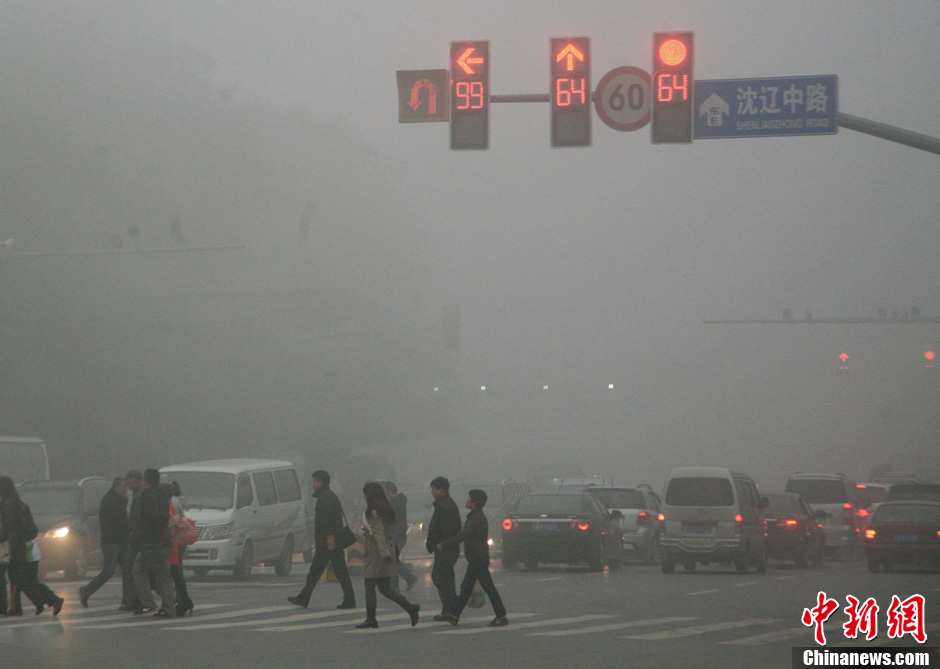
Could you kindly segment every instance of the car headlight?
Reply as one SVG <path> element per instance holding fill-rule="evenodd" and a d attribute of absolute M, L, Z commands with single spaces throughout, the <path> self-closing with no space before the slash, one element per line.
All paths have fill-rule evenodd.
<path fill-rule="evenodd" d="M 58 539 L 66 537 L 70 531 L 69 527 L 65 526 L 52 530 L 47 531 L 43 536 L 43 538 L 50 539 Z"/>
<path fill-rule="evenodd" d="M 231 538 L 233 531 L 233 523 L 224 523 L 226 524 L 210 525 L 205 527 L 200 537 L 200 541 L 222 540 Z"/>

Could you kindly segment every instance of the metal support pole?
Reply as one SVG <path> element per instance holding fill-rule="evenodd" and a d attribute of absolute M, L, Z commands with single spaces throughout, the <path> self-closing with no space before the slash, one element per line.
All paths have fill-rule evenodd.
<path fill-rule="evenodd" d="M 940 139 L 907 130 L 886 124 L 839 112 L 838 117 L 838 123 L 841 127 L 871 135 L 918 149 L 940 155 Z"/>

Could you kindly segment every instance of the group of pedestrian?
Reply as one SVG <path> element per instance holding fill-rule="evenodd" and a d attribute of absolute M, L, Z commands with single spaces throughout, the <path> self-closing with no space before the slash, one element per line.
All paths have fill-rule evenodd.
<path fill-rule="evenodd" d="M 0 543 L 3 547 L 3 554 L 0 558 L 0 612 L 5 616 L 22 616 L 21 595 L 25 594 L 35 607 L 37 615 L 41 614 L 47 606 L 51 608 L 54 616 L 58 615 L 65 601 L 39 580 L 39 548 L 36 542 L 38 532 L 29 507 L 20 499 L 12 478 L 0 475 Z M 6 573 L 10 577 L 11 594 L 8 608 L 6 589 Z"/>
<path fill-rule="evenodd" d="M 110 490 L 102 497 L 99 512 L 102 551 L 104 562 L 101 572 L 78 591 L 80 604 L 87 608 L 89 600 L 120 568 L 122 573 L 122 600 L 119 610 L 132 612 L 136 615 L 153 614 L 157 619 L 191 614 L 194 607 L 185 583 L 179 546 L 171 541 L 169 529 L 171 516 L 185 515 L 178 485 L 161 483 L 158 469 L 146 469 L 142 475 L 138 470 L 130 470 L 125 477 L 114 479 Z M 159 610 L 153 594 L 154 590 L 161 598 Z"/>
<path fill-rule="evenodd" d="M 488 626 L 501 627 L 508 625 L 506 611 L 489 571 L 488 522 L 483 512 L 487 499 L 485 491 L 478 489 L 470 490 L 465 505 L 469 512 L 465 523 L 461 522 L 459 509 L 449 493 L 449 479 L 437 476 L 430 485 L 434 509 L 428 528 L 426 548 L 433 557 L 432 580 L 441 601 L 441 612 L 432 618 L 436 621 L 457 625 L 478 581 L 488 597 L 496 615 Z M 378 628 L 376 591 L 406 611 L 413 627 L 418 624 L 420 605 L 409 601 L 396 585 L 399 576 L 406 582 L 406 590 L 411 590 L 417 578 L 410 566 L 402 563 L 400 555 L 407 539 L 406 498 L 392 482 L 367 482 L 362 490 L 367 505 L 361 529 L 364 538 L 363 576 L 365 583 L 366 620 L 354 627 L 358 629 Z M 329 472 L 318 470 L 312 476 L 316 502 L 314 528 L 314 554 L 305 584 L 298 595 L 287 597 L 290 603 L 304 608 L 308 606 L 313 592 L 327 566 L 331 565 L 343 591 L 343 600 L 336 608 L 355 609 L 355 595 L 345 558 L 344 546 L 340 545 L 339 538 L 347 523 L 339 498 L 330 488 Z M 467 569 L 458 595 L 456 588 L 455 566 L 460 555 L 461 543 L 467 560 Z"/>

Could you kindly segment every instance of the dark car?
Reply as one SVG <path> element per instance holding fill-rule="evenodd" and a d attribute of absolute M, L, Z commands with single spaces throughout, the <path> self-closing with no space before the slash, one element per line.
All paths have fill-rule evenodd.
<path fill-rule="evenodd" d="M 766 495 L 769 505 L 764 511 L 767 535 L 766 544 L 768 557 L 795 561 L 798 567 L 806 567 L 809 562 L 815 565 L 821 564 L 824 544 L 824 533 L 819 520 L 824 512 L 812 510 L 797 493 L 777 493 Z"/>
<path fill-rule="evenodd" d="M 102 563 L 100 543 L 99 510 L 101 498 L 110 488 L 110 484 L 102 477 L 90 477 L 79 480 L 63 480 L 33 481 L 22 484 L 18 489 L 23 502 L 29 506 L 39 531 L 37 537 L 40 553 L 40 569 L 45 573 L 64 569 L 66 579 L 73 580 L 83 578 L 90 567 L 100 567 Z"/>
<path fill-rule="evenodd" d="M 887 571 L 892 571 L 896 564 L 912 564 L 931 567 L 940 567 L 940 502 L 926 501 L 890 501 L 880 504 L 872 515 L 865 533 L 864 547 L 869 570 L 876 573 L 880 567 Z"/>
<path fill-rule="evenodd" d="M 931 501 L 940 502 L 940 484 L 916 483 L 898 483 L 893 485 L 888 489 L 887 501 Z"/>
<path fill-rule="evenodd" d="M 609 512 L 593 494 L 556 492 L 524 495 L 515 504 L 502 521 L 502 565 L 509 570 L 522 561 L 530 571 L 536 569 L 540 563 L 587 564 L 592 571 L 600 571 L 606 563 L 612 570 L 621 568 L 623 561 L 622 531 L 619 525 L 620 511 Z"/>

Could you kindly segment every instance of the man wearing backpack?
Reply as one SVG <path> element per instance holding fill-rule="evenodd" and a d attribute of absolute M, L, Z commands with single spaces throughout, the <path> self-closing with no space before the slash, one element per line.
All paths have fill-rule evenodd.
<path fill-rule="evenodd" d="M 103 558 L 103 570 L 83 587 L 79 588 L 79 599 L 82 606 L 87 608 L 89 598 L 113 576 L 118 566 L 121 567 L 123 599 L 127 601 L 136 596 L 132 572 L 132 564 L 128 564 L 129 548 L 129 531 L 126 490 L 124 479 L 114 478 L 111 489 L 101 498 L 99 510 L 100 540 Z"/>
<path fill-rule="evenodd" d="M 50 590 L 42 591 L 36 586 L 36 579 L 28 578 L 27 563 L 27 543 L 34 541 L 38 532 L 28 506 L 22 502 L 11 478 L 6 476 L 0 476 L 0 541 L 9 541 L 10 551 L 9 571 L 11 584 L 19 591 L 25 594 L 35 605 L 37 614 L 41 613 L 46 605 L 51 606 L 55 616 L 61 611 L 64 600 Z M 38 573 L 38 563 L 34 562 L 34 567 Z"/>

